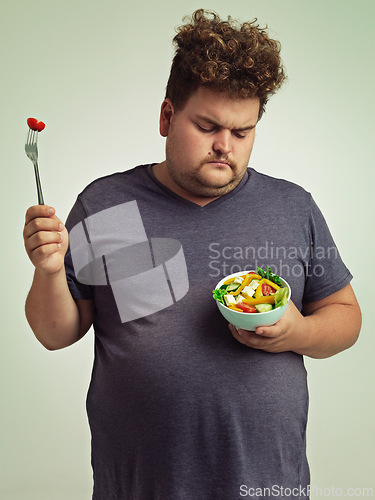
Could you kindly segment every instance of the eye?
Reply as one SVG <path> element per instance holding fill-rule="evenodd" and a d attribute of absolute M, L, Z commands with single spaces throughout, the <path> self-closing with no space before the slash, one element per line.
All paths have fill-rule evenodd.
<path fill-rule="evenodd" d="M 235 136 L 236 137 L 240 139 L 244 139 L 246 137 L 246 133 L 244 132 L 237 132 L 233 131 L 233 133 Z"/>
<path fill-rule="evenodd" d="M 213 127 L 209 128 L 201 126 L 200 124 L 196 123 L 197 128 L 201 131 L 205 133 L 209 133 L 214 131 L 214 128 Z"/>

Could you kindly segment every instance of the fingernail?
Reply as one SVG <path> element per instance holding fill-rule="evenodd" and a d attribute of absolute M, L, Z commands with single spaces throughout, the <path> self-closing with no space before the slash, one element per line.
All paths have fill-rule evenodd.
<path fill-rule="evenodd" d="M 240 329 L 237 329 L 237 331 L 238 335 L 242 336 L 242 333 Z"/>
<path fill-rule="evenodd" d="M 63 231 L 64 227 L 64 226 L 61 222 L 59 225 L 59 231 Z"/>
<path fill-rule="evenodd" d="M 53 215 L 54 214 L 54 210 L 51 208 L 49 209 L 48 210 L 48 215 Z"/>
<path fill-rule="evenodd" d="M 260 330 L 256 331 L 257 334 L 262 335 L 264 333 L 263 330 Z"/>

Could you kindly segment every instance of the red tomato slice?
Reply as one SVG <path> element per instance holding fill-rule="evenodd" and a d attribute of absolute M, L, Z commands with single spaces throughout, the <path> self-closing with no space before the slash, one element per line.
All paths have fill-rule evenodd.
<path fill-rule="evenodd" d="M 262 294 L 265 296 L 267 296 L 271 294 L 271 293 L 275 293 L 275 289 L 273 289 L 269 284 L 265 283 L 264 283 L 262 285 Z"/>
<path fill-rule="evenodd" d="M 256 313 L 257 311 L 255 307 L 248 304 L 242 303 L 244 302 L 240 302 L 236 304 L 236 308 L 237 307 L 243 310 L 243 312 L 250 313 Z"/>
<path fill-rule="evenodd" d="M 30 129 L 36 131 L 37 131 L 37 124 L 38 120 L 34 118 L 28 118 L 27 121 L 27 123 Z"/>
<path fill-rule="evenodd" d="M 40 132 L 45 128 L 45 124 L 41 121 L 38 120 L 36 125 L 38 133 L 39 132 Z"/>
<path fill-rule="evenodd" d="M 28 118 L 27 121 L 27 123 L 29 127 L 31 130 L 40 132 L 45 128 L 45 124 L 41 121 L 38 120 L 34 118 Z"/>

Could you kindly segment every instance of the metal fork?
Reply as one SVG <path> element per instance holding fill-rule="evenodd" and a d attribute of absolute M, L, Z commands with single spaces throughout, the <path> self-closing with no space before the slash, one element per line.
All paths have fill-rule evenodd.
<path fill-rule="evenodd" d="M 42 191 L 40 180 L 38 165 L 38 151 L 37 147 L 38 131 L 34 131 L 29 129 L 25 144 L 25 151 L 27 156 L 33 163 L 37 189 L 38 197 L 38 205 L 44 205 L 44 201 Z"/>

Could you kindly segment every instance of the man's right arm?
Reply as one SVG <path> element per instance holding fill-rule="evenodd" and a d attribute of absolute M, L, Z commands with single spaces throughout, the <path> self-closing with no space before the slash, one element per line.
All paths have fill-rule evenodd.
<path fill-rule="evenodd" d="M 56 216 L 53 208 L 45 205 L 38 205 L 29 208 L 26 214 L 24 233 L 24 239 L 26 251 L 35 268 L 34 279 L 26 301 L 25 310 L 27 319 L 37 339 L 49 350 L 61 349 L 70 345 L 82 338 L 92 325 L 93 317 L 93 302 L 89 300 L 74 300 L 70 292 L 66 278 L 64 264 L 64 257 L 68 247 L 68 233 L 61 221 Z"/>

